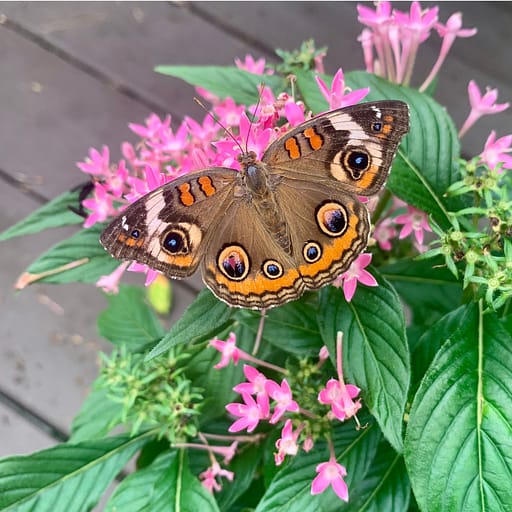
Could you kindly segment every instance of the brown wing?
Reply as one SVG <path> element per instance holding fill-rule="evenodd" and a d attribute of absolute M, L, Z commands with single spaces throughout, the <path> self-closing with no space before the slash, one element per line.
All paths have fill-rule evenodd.
<path fill-rule="evenodd" d="M 318 116 L 295 128 L 273 143 L 264 154 L 262 161 L 271 167 L 273 173 L 283 175 L 290 179 L 328 181 L 336 180 L 346 192 L 361 195 L 373 195 L 382 187 L 388 175 L 391 164 L 402 136 L 408 131 L 409 123 L 408 107 L 405 102 L 391 100 L 365 103 L 339 109 Z"/>
<path fill-rule="evenodd" d="M 156 189 L 127 207 L 102 233 L 100 240 L 103 245 L 113 257 L 124 260 L 131 260 L 146 264 L 172 278 L 181 278 L 191 275 L 196 269 L 210 237 L 223 212 L 224 203 L 234 194 L 240 175 L 237 171 L 225 168 L 211 168 L 183 176 Z"/>

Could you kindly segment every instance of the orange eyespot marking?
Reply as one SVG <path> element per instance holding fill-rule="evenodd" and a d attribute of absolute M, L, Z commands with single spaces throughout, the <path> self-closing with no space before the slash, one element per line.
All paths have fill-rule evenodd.
<path fill-rule="evenodd" d="M 195 203 L 195 199 L 194 197 L 190 191 L 191 187 L 189 183 L 187 183 L 189 182 L 181 184 L 178 188 L 180 192 L 180 199 L 181 203 L 185 206 L 190 206 Z"/>
<path fill-rule="evenodd" d="M 310 146 L 313 150 L 317 150 L 321 148 L 323 145 L 323 137 L 313 128 L 315 127 L 310 127 L 303 131 L 304 136 L 308 139 Z"/>
<path fill-rule="evenodd" d="M 117 241 L 123 243 L 125 243 L 128 237 L 127 236 L 124 232 L 120 232 L 117 238 Z"/>
<path fill-rule="evenodd" d="M 216 189 L 213 184 L 211 178 L 208 176 L 203 176 L 197 179 L 201 190 L 208 198 L 216 193 Z"/>
<path fill-rule="evenodd" d="M 391 115 L 385 115 L 384 118 L 383 118 L 386 123 L 393 123 L 394 119 L 395 118 Z"/>
<path fill-rule="evenodd" d="M 300 158 L 301 154 L 300 148 L 295 137 L 291 137 L 286 140 L 284 145 L 286 150 L 288 151 L 289 156 L 291 159 L 295 159 Z"/>

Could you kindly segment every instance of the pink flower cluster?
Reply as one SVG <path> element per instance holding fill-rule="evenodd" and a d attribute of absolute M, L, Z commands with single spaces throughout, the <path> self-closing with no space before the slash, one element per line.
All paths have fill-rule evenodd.
<path fill-rule="evenodd" d="M 316 415 L 301 408 L 293 397 L 291 386 L 285 378 L 279 383 L 269 378 L 263 373 L 253 366 L 246 364 L 243 369 L 246 380 L 232 388 L 241 396 L 241 402 L 226 404 L 226 410 L 236 419 L 228 429 L 232 434 L 245 430 L 249 433 L 253 432 L 261 421 L 267 421 L 272 425 L 285 420 L 280 436 L 275 445 L 277 450 L 274 454 L 275 464 L 281 465 L 287 455 L 294 457 L 298 452 L 302 434 L 302 449 L 307 452 L 311 450 L 314 444 L 314 440 L 311 434 L 304 434 L 306 422 L 300 419 L 300 415 L 309 418 L 315 419 Z M 337 379 L 331 378 L 323 389 L 318 392 L 318 403 L 330 406 L 328 417 L 332 420 L 344 421 L 355 416 L 361 405 L 360 400 L 355 400 L 361 391 L 358 387 L 344 382 L 342 368 L 342 336 L 339 332 L 337 343 Z M 321 492 L 331 485 L 340 498 L 348 502 L 348 491 L 343 478 L 346 474 L 345 468 L 336 462 L 332 443 L 330 443 L 331 456 L 329 462 L 320 464 L 317 469 L 318 474 L 312 484 L 312 495 Z M 242 359 L 284 374 L 284 369 L 255 358 L 237 347 L 235 334 L 231 333 L 226 341 L 215 339 L 209 343 L 221 353 L 221 361 L 214 368 L 228 367 L 231 361 L 236 365 Z M 320 354 L 320 365 L 329 356 L 324 346 Z M 288 413 L 295 413 L 295 421 L 284 416 Z"/>
<path fill-rule="evenodd" d="M 391 2 L 387 1 L 377 2 L 375 10 L 363 5 L 357 5 L 359 21 L 367 27 L 362 32 L 359 39 L 362 45 L 365 63 L 367 71 L 386 77 L 390 81 L 398 83 L 410 84 L 419 47 L 424 42 L 429 38 L 434 28 L 442 39 L 439 56 L 434 64 L 430 73 L 421 86 L 419 90 L 425 90 L 438 73 L 452 45 L 457 37 L 470 37 L 477 33 L 476 29 L 462 29 L 462 16 L 459 12 L 452 14 L 444 26 L 438 19 L 438 7 L 422 9 L 420 3 L 416 1 L 411 3 L 409 12 L 392 9 Z"/>

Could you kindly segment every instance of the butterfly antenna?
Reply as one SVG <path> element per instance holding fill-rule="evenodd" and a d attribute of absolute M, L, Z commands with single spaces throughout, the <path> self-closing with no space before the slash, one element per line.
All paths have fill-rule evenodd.
<path fill-rule="evenodd" d="M 207 114 L 208 115 L 217 123 L 234 142 L 239 148 L 242 154 L 244 153 L 243 147 L 242 146 L 239 141 L 235 138 L 231 131 L 227 129 L 227 127 L 222 123 L 220 121 L 198 98 L 194 97 L 193 99 L 200 107 L 204 109 Z"/>
<path fill-rule="evenodd" d="M 260 85 L 260 90 L 257 102 L 255 107 L 254 112 L 251 117 L 249 126 L 245 142 L 246 152 L 248 152 L 248 142 L 249 138 L 256 115 L 257 112 L 261 102 L 263 92 L 265 87 L 265 83 L 263 81 Z"/>

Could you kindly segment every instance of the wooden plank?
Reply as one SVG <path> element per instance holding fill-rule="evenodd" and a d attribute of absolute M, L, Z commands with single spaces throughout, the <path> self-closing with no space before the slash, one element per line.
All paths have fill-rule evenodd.
<path fill-rule="evenodd" d="M 41 431 L 21 416 L 0 402 L 0 457 L 19 455 L 24 455 L 50 447 L 56 444 L 55 440 Z"/>
<path fill-rule="evenodd" d="M 112 159 L 120 158 L 120 145 L 123 140 L 135 141 L 126 126 L 129 121 L 143 119 L 148 113 L 146 107 L 116 92 L 15 33 L 0 26 L 0 65 L 10 72 L 2 74 L 2 86 L 0 90 L 0 103 L 4 105 L 3 118 L 4 129 L 0 138 L 0 168 L 15 177 L 20 177 L 36 191 L 50 198 L 88 179 L 76 166 L 75 161 L 81 161 L 87 156 L 88 148 L 107 144 L 112 150 Z"/>
<path fill-rule="evenodd" d="M 117 83 L 129 86 L 143 97 L 159 105 L 162 112 L 168 112 L 179 118 L 192 113 L 201 117 L 205 114 L 193 103 L 194 90 L 178 80 L 155 73 L 152 69 L 159 64 L 186 64 L 193 65 L 206 64 L 231 65 L 236 56 L 243 55 L 250 50 L 249 46 L 193 15 L 179 5 L 165 2 L 1 2 L 0 9 L 7 17 L 79 61 L 97 69 Z"/>

